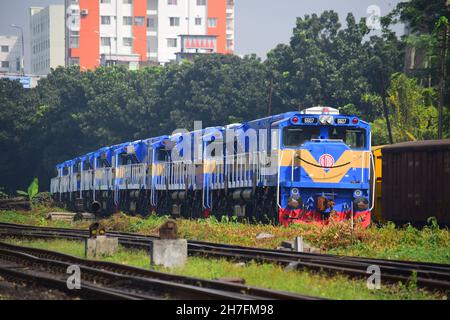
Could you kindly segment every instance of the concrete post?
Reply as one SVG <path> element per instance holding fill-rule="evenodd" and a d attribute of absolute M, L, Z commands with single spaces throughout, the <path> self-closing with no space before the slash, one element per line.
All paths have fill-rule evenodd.
<path fill-rule="evenodd" d="M 187 239 L 173 239 L 169 240 L 163 239 L 165 240 L 153 240 L 152 245 L 150 249 L 150 257 L 152 266 L 157 265 L 163 266 L 169 268 L 174 268 L 183 266 L 186 263 L 188 250 L 187 249 Z"/>
<path fill-rule="evenodd" d="M 85 246 L 85 257 L 89 259 L 91 258 L 95 258 L 107 256 L 111 256 L 118 251 L 118 238 L 114 237 L 98 236 L 94 238 L 90 238 L 86 239 Z"/>
<path fill-rule="evenodd" d="M 304 252 L 304 247 L 303 238 L 301 237 L 296 237 L 294 243 L 294 250 L 297 252 Z"/>

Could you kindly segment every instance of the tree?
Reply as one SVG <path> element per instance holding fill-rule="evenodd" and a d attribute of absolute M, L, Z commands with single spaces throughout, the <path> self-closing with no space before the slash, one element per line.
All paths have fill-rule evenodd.
<path fill-rule="evenodd" d="M 437 87 L 439 94 L 439 127 L 437 137 L 441 139 L 444 135 L 444 130 L 448 129 L 444 124 L 444 117 L 446 113 L 446 107 L 450 102 L 450 97 L 448 89 L 450 85 L 446 76 L 450 65 L 448 54 L 448 18 L 450 15 L 450 7 L 447 0 L 411 0 L 411 1 L 399 3 L 393 11 L 386 19 L 388 24 L 396 23 L 397 19 L 404 23 L 409 27 L 411 34 L 407 37 L 406 41 L 410 47 L 411 55 L 411 68 L 410 72 L 420 79 L 421 83 L 425 83 L 429 87 Z M 417 65 L 415 62 L 416 56 L 423 57 L 423 62 Z"/>
<path fill-rule="evenodd" d="M 424 88 L 417 84 L 417 80 L 413 78 L 409 78 L 403 73 L 397 73 L 392 76 L 390 85 L 388 89 L 388 97 L 387 101 L 392 115 L 392 124 L 395 140 L 396 142 L 422 140 L 435 138 L 437 131 L 437 124 L 438 112 L 435 106 L 437 96 L 435 90 L 428 88 Z M 374 136 L 386 129 L 378 121 L 374 127 Z M 387 141 L 377 141 L 384 144 Z"/>
<path fill-rule="evenodd" d="M 446 88 L 448 89 L 446 78 L 447 74 L 448 62 L 448 54 L 449 23 L 447 17 L 442 16 L 436 24 L 435 30 L 436 38 L 438 39 L 439 47 L 439 68 L 438 66 L 439 74 L 439 104 L 438 108 L 439 112 L 438 138 L 442 140 L 443 134 L 443 125 L 445 92 Z"/>
<path fill-rule="evenodd" d="M 435 27 L 436 22 L 442 17 L 450 17 L 450 9 L 447 0 L 411 0 L 409 1 L 404 1 L 399 3 L 396 7 L 387 17 L 389 19 L 389 23 L 395 23 L 397 19 L 406 24 L 410 28 L 412 33 L 427 34 L 431 34 Z"/>
<path fill-rule="evenodd" d="M 2 183 L 2 187 L 6 187 L 7 191 L 12 192 L 26 184 L 29 177 L 34 175 L 35 168 L 29 164 L 35 155 L 34 152 L 35 148 L 30 140 L 36 133 L 34 129 L 36 106 L 35 101 L 38 100 L 37 91 L 23 88 L 19 81 L 11 81 L 7 79 L 0 79 L 0 148 L 2 151 L 0 154 L 0 180 Z"/>
<path fill-rule="evenodd" d="M 381 110 L 386 123 L 386 127 L 390 144 L 394 142 L 389 116 L 389 110 L 386 99 L 386 92 L 390 82 L 390 78 L 393 73 L 403 70 L 404 52 L 404 46 L 398 39 L 394 33 L 384 28 L 381 36 L 372 36 L 367 46 L 368 54 L 368 58 L 365 62 L 363 69 L 365 75 L 369 81 L 370 85 L 369 95 L 363 93 L 363 105 L 367 104 L 372 107 L 364 110 L 365 114 L 369 115 L 369 121 L 374 121 L 380 115 L 379 111 Z M 381 101 L 381 109 L 379 107 Z"/>
<path fill-rule="evenodd" d="M 383 114 L 390 130 L 388 108 L 386 102 L 386 92 L 391 74 L 403 70 L 404 46 L 394 33 L 387 28 L 383 29 L 382 35 L 366 38 L 371 34 L 363 18 L 357 23 L 352 13 L 347 15 L 345 29 L 341 26 L 337 13 L 330 11 L 326 11 L 319 16 L 315 14 L 297 19 L 297 24 L 289 45 L 279 45 L 268 54 L 268 58 L 265 63 L 268 69 L 269 78 L 273 82 L 272 109 L 276 112 L 299 109 L 321 104 L 336 107 L 353 105 L 370 123 Z M 383 108 L 370 103 L 375 101 L 381 101 Z M 366 99 L 369 95 L 378 96 L 378 99 Z"/>

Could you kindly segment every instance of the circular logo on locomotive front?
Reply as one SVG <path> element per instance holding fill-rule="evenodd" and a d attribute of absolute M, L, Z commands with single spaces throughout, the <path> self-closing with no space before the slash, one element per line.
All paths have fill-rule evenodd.
<path fill-rule="evenodd" d="M 321 167 L 325 168 L 329 168 L 333 167 L 333 166 L 335 162 L 333 156 L 329 154 L 323 154 L 319 159 L 319 163 Z"/>

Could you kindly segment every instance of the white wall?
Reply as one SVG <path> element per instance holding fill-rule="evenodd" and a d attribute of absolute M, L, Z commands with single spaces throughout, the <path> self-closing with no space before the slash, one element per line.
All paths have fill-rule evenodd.
<path fill-rule="evenodd" d="M 189 34 L 202 35 L 206 34 L 206 26 L 207 6 L 197 6 L 197 0 L 178 0 L 178 5 L 168 5 L 168 0 L 159 0 L 158 9 L 158 62 L 165 63 L 176 59 L 175 53 L 180 52 L 181 46 L 179 35 L 184 34 Z M 169 17 L 180 17 L 180 27 L 171 27 Z M 167 42 L 168 38 L 177 38 L 177 48 L 172 48 L 168 47 Z M 200 17 L 202 20 L 202 26 L 195 26 L 195 17 Z"/>
<path fill-rule="evenodd" d="M 100 15 L 99 19 L 100 23 L 100 37 L 111 37 L 111 55 L 128 55 L 132 54 L 132 47 L 123 46 L 123 37 L 133 38 L 132 25 L 123 25 L 123 17 L 128 16 L 133 17 L 133 8 L 131 4 L 124 4 L 122 0 L 111 0 L 111 3 L 100 3 Z M 100 54 L 104 54 L 108 57 L 110 53 L 110 46 L 101 46 L 101 39 L 100 42 Z M 111 16 L 111 25 L 101 25 L 101 16 Z"/>
<path fill-rule="evenodd" d="M 31 67 L 30 69 L 32 74 L 45 75 L 50 72 L 50 68 L 54 68 L 65 65 L 65 23 L 64 16 L 65 12 L 64 5 L 52 5 L 46 8 L 30 7 L 30 23 Z"/>
<path fill-rule="evenodd" d="M 0 72 L 7 73 L 16 73 L 20 71 L 21 68 L 17 69 L 17 58 L 20 62 L 21 54 L 21 49 L 20 38 L 15 36 L 0 36 L 0 46 L 4 45 L 8 46 L 8 52 L 0 52 Z M 1 68 L 1 61 L 9 61 L 9 68 Z"/>
<path fill-rule="evenodd" d="M 65 65 L 65 20 L 64 16 L 65 14 L 65 10 L 63 5 L 55 6 L 57 5 L 53 5 L 49 7 L 50 21 L 50 68 L 54 68 Z"/>

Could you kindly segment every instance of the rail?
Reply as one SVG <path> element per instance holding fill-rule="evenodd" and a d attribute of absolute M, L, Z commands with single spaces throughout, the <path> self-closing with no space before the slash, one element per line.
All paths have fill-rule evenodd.
<path fill-rule="evenodd" d="M 196 168 L 195 164 L 189 160 L 187 161 L 174 161 L 171 163 L 166 163 L 166 167 L 170 166 L 170 170 L 168 178 L 168 186 L 169 190 L 181 190 L 186 188 L 189 189 L 196 189 L 196 181 L 195 176 L 196 172 L 195 168 Z"/>
<path fill-rule="evenodd" d="M 54 177 L 56 178 L 52 178 L 50 182 L 50 192 L 51 194 L 55 194 L 60 192 L 60 177 Z"/>
<path fill-rule="evenodd" d="M 93 189 L 93 170 L 86 170 L 81 172 L 81 190 L 84 191 L 88 191 Z"/>
<path fill-rule="evenodd" d="M 147 167 L 147 163 L 140 163 L 138 164 L 133 164 L 118 166 L 116 169 L 115 184 L 119 186 L 120 189 L 137 189 L 146 188 Z"/>
<path fill-rule="evenodd" d="M 98 168 L 95 170 L 94 179 L 94 186 L 93 186 L 95 190 L 111 190 L 113 185 L 113 168 L 109 167 L 105 167 L 103 168 Z"/>
<path fill-rule="evenodd" d="M 65 175 L 60 177 L 60 191 L 61 193 L 65 193 L 70 191 L 70 177 L 69 175 Z"/>
<path fill-rule="evenodd" d="M 209 182 L 212 189 L 217 189 L 224 188 L 225 183 L 227 183 L 229 188 L 233 188 L 252 187 L 255 182 L 257 186 L 267 181 L 268 177 L 276 174 L 276 171 L 272 169 L 277 166 L 277 160 L 276 156 L 270 156 L 263 152 L 252 152 L 225 156 L 223 162 L 222 158 L 214 160 L 210 160 L 207 164 L 207 172 L 213 173 L 210 178 Z"/>
<path fill-rule="evenodd" d="M 70 175 L 70 190 L 68 191 L 73 192 L 80 191 L 81 176 L 80 173 L 76 172 L 78 173 L 72 173 L 72 175 Z"/>
<path fill-rule="evenodd" d="M 332 273 L 340 273 L 359 278 L 367 278 L 367 267 L 376 265 L 380 268 L 384 281 L 395 283 L 399 282 L 408 283 L 411 277 L 415 277 L 417 286 L 435 290 L 450 291 L 450 265 L 434 263 L 380 259 L 346 256 L 339 256 L 326 254 L 289 252 L 267 249 L 255 248 L 232 245 L 188 240 L 189 255 L 204 255 L 212 257 L 243 261 L 252 260 L 264 263 L 273 263 L 292 266 L 298 269 L 322 270 Z M 88 237 L 88 230 L 41 227 L 4 223 L 0 223 L 0 235 L 12 237 L 64 238 L 81 240 Z M 118 237 L 121 245 L 134 248 L 147 249 L 155 237 L 121 232 L 107 232 L 108 236 Z"/>
<path fill-rule="evenodd" d="M 170 163 L 168 162 L 164 162 L 162 163 L 154 163 L 152 166 L 152 189 L 155 190 L 165 190 L 168 186 L 168 182 L 170 174 Z"/>
<path fill-rule="evenodd" d="M 224 189 L 226 185 L 229 188 L 249 188 L 255 186 L 259 186 L 267 183 L 268 178 L 276 173 L 273 169 L 273 165 L 277 166 L 277 161 L 274 161 L 275 157 L 268 156 L 265 152 L 253 152 L 251 153 L 244 153 L 222 157 L 216 157 L 209 159 L 205 159 L 203 167 L 204 172 L 203 179 L 203 189 L 202 204 L 203 208 L 212 208 L 213 204 L 213 190 Z"/>
<path fill-rule="evenodd" d="M 12 260 L 33 269 L 45 267 L 55 273 L 65 273 L 69 265 L 76 265 L 80 267 L 83 283 L 82 287 L 100 284 L 105 290 L 140 299 L 154 299 L 162 297 L 172 299 L 230 299 L 234 300 L 255 299 L 283 299 L 306 300 L 317 300 L 318 298 L 300 295 L 287 292 L 258 288 L 244 285 L 175 275 L 108 262 L 93 260 L 88 260 L 47 250 L 18 246 L 0 242 L 0 259 L 5 256 L 10 261 Z"/>

